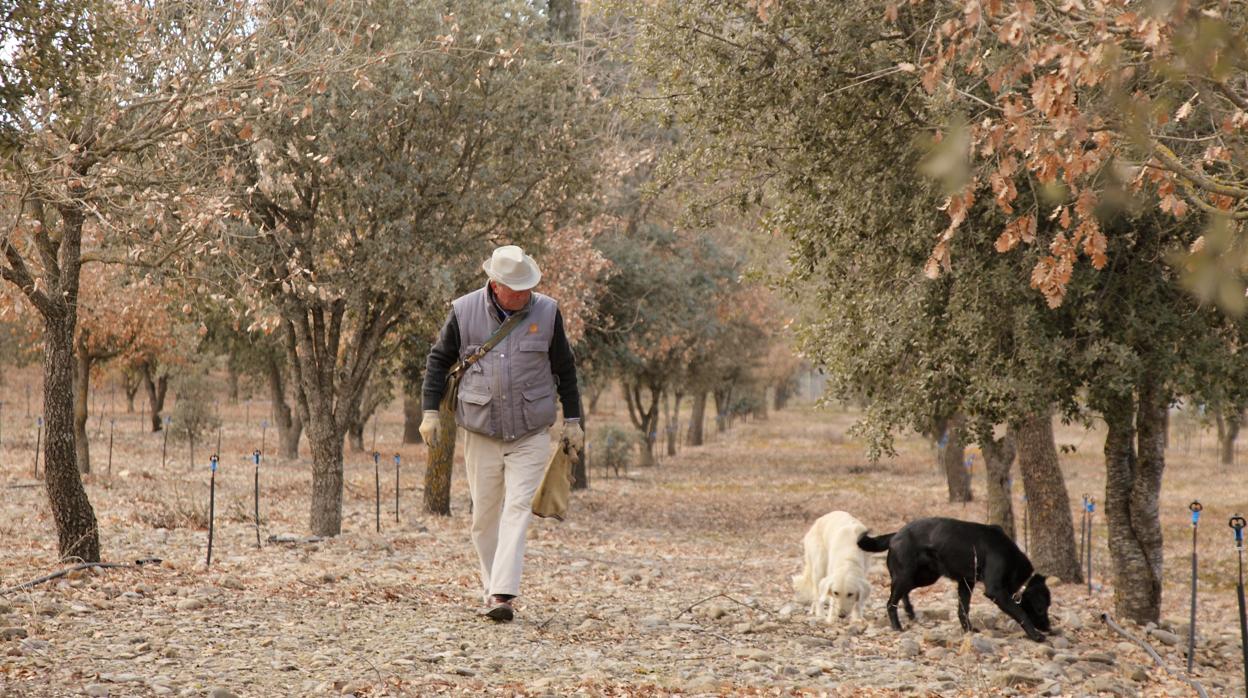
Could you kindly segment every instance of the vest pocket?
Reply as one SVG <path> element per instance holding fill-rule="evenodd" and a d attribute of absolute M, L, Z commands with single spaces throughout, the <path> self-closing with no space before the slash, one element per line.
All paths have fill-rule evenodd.
<path fill-rule="evenodd" d="M 523 403 L 522 413 L 527 432 L 551 426 L 555 420 L 556 413 L 553 386 L 548 385 L 526 389 L 522 391 Z"/>
<path fill-rule="evenodd" d="M 459 424 L 470 431 L 486 434 L 493 434 L 490 403 L 492 399 L 492 395 L 488 390 L 484 390 L 478 386 L 461 386 L 459 394 Z"/>

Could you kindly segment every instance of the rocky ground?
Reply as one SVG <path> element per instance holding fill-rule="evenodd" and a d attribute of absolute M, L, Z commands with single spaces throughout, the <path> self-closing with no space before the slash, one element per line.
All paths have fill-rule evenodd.
<path fill-rule="evenodd" d="M 947 581 L 913 594 L 921 618 L 900 634 L 888 629 L 883 611 L 888 579 L 881 560 L 874 563 L 867 621 L 829 626 L 790 603 L 789 576 L 799 570 L 801 534 L 813 519 L 831 509 L 846 508 L 879 532 L 928 513 L 982 520 L 984 504 L 950 505 L 926 444 L 904 441 L 899 457 L 870 468 L 845 433 L 852 415 L 797 407 L 735 428 L 649 468 L 610 478 L 595 470 L 591 491 L 578 495 L 568 522 L 537 522 L 531 535 L 525 589 L 514 624 L 496 625 L 480 619 L 463 481 L 456 479 L 452 518 L 428 517 L 419 513 L 421 446 L 404 446 L 400 522 L 395 522 L 392 460 L 398 415 L 383 426 L 381 533 L 375 529 L 374 468 L 360 455 L 348 455 L 344 534 L 331 540 L 306 541 L 308 464 L 267 462 L 262 469 L 262 548 L 251 520 L 252 468 L 241 464 L 257 437 L 240 422 L 225 433 L 212 567 L 205 569 L 208 468 L 189 469 L 182 453 L 160 468 L 160 437 L 140 434 L 134 417 L 120 421 L 112 477 L 103 471 L 108 424 L 93 442 L 97 473 L 87 481 L 109 562 L 161 557 L 158 565 L 87 571 L 0 596 L 0 696 L 213 696 L 626 695 L 1196 695 L 1192 689 L 1154 664 L 1142 648 L 1104 627 L 1099 614 L 1112 608 L 1112 589 L 1065 585 L 1054 587 L 1055 636 L 1034 644 L 977 591 L 971 615 L 980 632 L 965 636 L 956 623 L 954 589 Z M 1171 450 L 1163 503 L 1168 555 L 1165 618 L 1160 628 L 1127 628 L 1156 648 L 1172 671 L 1182 673 L 1186 630 L 1190 536 L 1185 504 L 1196 496 L 1206 502 L 1195 676 L 1211 696 L 1244 694 L 1233 582 L 1235 558 L 1225 529 L 1231 507 L 1248 503 L 1248 489 L 1211 464 L 1208 441 Z M 0 590 L 60 568 L 45 494 L 30 471 L 34 437 L 7 429 L 0 476 Z M 1103 492 L 1099 433 L 1066 428 L 1058 439 L 1079 449 L 1064 458 L 1072 495 Z M 1097 518 L 1096 578 L 1108 569 L 1103 518 Z M 606 410 L 597 423 L 621 417 Z"/>

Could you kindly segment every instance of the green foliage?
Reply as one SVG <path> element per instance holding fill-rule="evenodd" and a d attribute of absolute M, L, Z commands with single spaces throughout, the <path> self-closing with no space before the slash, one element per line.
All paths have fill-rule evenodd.
<path fill-rule="evenodd" d="M 171 413 L 170 435 L 177 442 L 187 442 L 193 438 L 196 444 L 203 446 L 204 459 L 211 454 L 212 444 L 208 443 L 222 423 L 215 402 L 216 394 L 213 386 L 206 375 L 199 371 L 191 371 L 176 378 L 174 382 L 175 406 Z"/>
<path fill-rule="evenodd" d="M 234 277 L 269 295 L 300 302 L 346 297 L 349 312 L 360 312 L 379 295 L 398 294 L 440 309 L 441 302 L 479 282 L 479 262 L 500 239 L 525 244 L 538 239 L 543 221 L 563 210 L 587 177 L 586 134 L 571 65 L 543 39 L 543 21 L 526 2 L 457 2 L 452 15 L 440 1 L 355 3 L 347 14 L 325 11 L 315 16 L 323 33 L 346 32 L 353 40 L 336 62 L 363 67 L 297 75 L 271 88 L 248 109 L 224 169 L 258 233 L 222 237 Z M 314 4 L 291 9 L 299 16 L 314 12 Z M 284 60 L 276 43 L 267 48 L 278 54 L 265 60 Z M 308 31 L 310 21 L 294 23 L 295 31 Z"/>
<path fill-rule="evenodd" d="M 17 144 L 31 99 L 39 91 L 57 95 L 68 112 L 76 111 L 74 103 L 82 97 L 87 85 L 85 78 L 102 71 L 118 49 L 125 30 L 114 4 L 103 0 L 0 0 L 0 86 L 0 154 Z"/>
<path fill-rule="evenodd" d="M 590 440 L 589 451 L 592 465 L 610 469 L 617 475 L 622 471 L 626 471 L 632 466 L 638 438 L 638 433 L 624 430 L 614 425 L 605 425 L 595 430 L 593 436 Z"/>
<path fill-rule="evenodd" d="M 763 229 L 785 235 L 793 249 L 785 286 L 804 308 L 798 335 L 805 355 L 828 371 L 829 399 L 862 401 L 867 413 L 859 428 L 873 457 L 890 451 L 892 434 L 905 427 L 923 431 L 959 410 L 982 438 L 992 427 L 1056 405 L 1069 419 L 1086 417 L 1081 397 L 1130 391 L 1144 370 L 1168 377 L 1170 391 L 1227 396 L 1237 369 L 1238 324 L 1195 302 L 1179 288 L 1165 255 L 1194 243 L 1198 228 L 1149 215 L 1134 202 L 1101 223 L 1121 234 L 1111 241 L 1107 271 L 1076 270 L 1063 308 L 1052 311 L 1028 284 L 1029 274 L 1047 251 L 1024 245 L 1002 255 L 992 247 L 1005 218 L 985 201 L 968 208 L 965 222 L 949 243 L 954 264 L 936 280 L 925 279 L 923 268 L 949 219 L 938 208 L 946 192 L 920 172 L 933 132 L 960 118 L 959 109 L 915 90 L 906 35 L 883 25 L 876 3 L 805 0 L 777 4 L 765 19 L 746 4 L 696 1 L 655 3 L 642 10 L 635 56 L 642 70 L 638 90 L 668 97 L 643 101 L 681 129 L 680 147 L 666 166 L 669 172 L 715 181 L 703 203 L 763 204 Z M 1020 200 L 1041 197 L 1023 182 L 1018 185 Z M 1040 220 L 1041 235 L 1052 237 L 1053 221 Z"/>

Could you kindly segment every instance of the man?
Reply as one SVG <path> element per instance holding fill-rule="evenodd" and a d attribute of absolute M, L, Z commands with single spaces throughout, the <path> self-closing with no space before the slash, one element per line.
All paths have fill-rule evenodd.
<path fill-rule="evenodd" d="M 479 349 L 513 313 L 526 313 L 521 322 L 461 375 L 455 421 L 464 429 L 466 471 L 473 508 L 471 536 L 480 560 L 480 571 L 487 608 L 484 615 L 496 621 L 513 620 L 513 599 L 518 595 L 532 499 L 543 478 L 551 450 L 549 430 L 556 418 L 555 394 L 562 403 L 564 420 L 563 437 L 579 452 L 585 445 L 574 359 L 555 300 L 532 290 L 542 278 L 537 264 L 516 245 L 499 246 L 482 266 L 489 280 L 485 287 L 456 299 L 438 339 L 428 357 L 423 389 L 421 435 L 431 446 L 438 436 L 439 406 L 451 366 Z"/>

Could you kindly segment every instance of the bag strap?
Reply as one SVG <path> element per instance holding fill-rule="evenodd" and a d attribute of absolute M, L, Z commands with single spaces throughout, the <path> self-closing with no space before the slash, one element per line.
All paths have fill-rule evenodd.
<path fill-rule="evenodd" d="M 527 317 L 528 309 L 517 312 L 508 317 L 492 335 L 482 344 L 478 350 L 460 360 L 450 369 L 449 377 L 457 376 L 478 361 L 499 343 L 517 326 Z"/>

